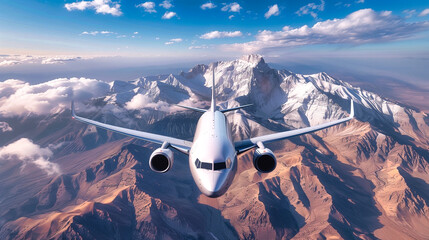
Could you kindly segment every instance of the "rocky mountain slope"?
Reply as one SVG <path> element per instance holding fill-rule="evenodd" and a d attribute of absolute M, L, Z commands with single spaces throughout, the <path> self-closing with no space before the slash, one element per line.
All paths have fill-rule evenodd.
<path fill-rule="evenodd" d="M 429 239 L 429 174 L 429 118 L 425 113 L 361 89 L 323 73 L 303 75 L 284 70 L 271 69 L 259 55 L 249 55 L 237 60 L 196 66 L 188 72 L 172 75 L 145 77 L 128 82 L 116 81 L 110 83 L 104 95 L 88 98 L 78 109 L 82 114 L 97 120 L 142 130 L 191 139 L 199 114 L 181 110 L 173 105 L 177 103 L 207 108 L 210 96 L 211 78 L 214 68 L 216 79 L 216 88 L 221 109 L 251 103 L 253 107 L 228 114 L 236 140 L 269 133 L 319 124 L 347 116 L 350 98 L 355 102 L 356 118 L 347 123 L 318 132 L 267 145 L 276 153 L 278 166 L 272 173 L 260 174 L 252 167 L 252 150 L 240 156 L 238 173 L 226 195 L 216 199 L 207 198 L 200 194 L 191 177 L 186 156 L 176 152 L 174 166 L 168 173 L 160 174 L 151 171 L 147 163 L 148 157 L 157 146 L 123 137 L 72 121 L 68 108 L 49 114 L 32 114 L 0 117 L 0 122 L 5 122 L 14 131 L 0 131 L 0 156 L 1 160 L 0 239 L 56 239 L 73 238 L 93 239 L 369 239 Z M 53 152 L 49 160 L 62 171 L 48 175 L 41 169 L 27 167 L 31 164 L 2 156 L 1 152 L 14 141 L 25 137 Z"/>

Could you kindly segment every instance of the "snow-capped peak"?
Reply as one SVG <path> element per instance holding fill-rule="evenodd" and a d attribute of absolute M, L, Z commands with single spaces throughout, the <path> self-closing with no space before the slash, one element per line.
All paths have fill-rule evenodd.
<path fill-rule="evenodd" d="M 245 55 L 240 58 L 241 61 L 243 61 L 247 62 L 255 67 L 256 66 L 260 64 L 265 64 L 265 62 L 262 56 L 258 54 L 251 54 L 249 55 Z"/>

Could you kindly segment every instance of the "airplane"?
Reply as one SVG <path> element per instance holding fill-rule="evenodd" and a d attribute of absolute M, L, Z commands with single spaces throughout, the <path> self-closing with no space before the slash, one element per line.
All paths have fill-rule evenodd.
<path fill-rule="evenodd" d="M 73 100 L 71 106 L 72 118 L 87 124 L 132 137 L 161 145 L 161 147 L 156 149 L 151 155 L 149 159 L 149 166 L 154 172 L 164 173 L 170 170 L 174 161 L 173 153 L 171 149 L 175 149 L 189 156 L 189 167 L 193 178 L 197 186 L 202 193 L 208 197 L 215 198 L 223 195 L 228 189 L 232 183 L 237 170 L 237 155 L 253 148 L 256 148 L 253 157 L 253 164 L 257 171 L 264 173 L 268 173 L 272 171 L 276 168 L 277 162 L 275 155 L 270 149 L 265 147 L 266 143 L 280 140 L 313 132 L 346 122 L 354 118 L 354 106 L 351 100 L 351 105 L 350 116 L 342 119 L 310 127 L 270 134 L 263 136 L 253 137 L 245 140 L 234 142 L 232 138 L 231 128 L 224 113 L 250 106 L 252 104 L 226 109 L 219 109 L 216 104 L 215 93 L 215 76 L 213 71 L 211 105 L 209 110 L 179 105 L 178 106 L 203 113 L 197 124 L 193 142 L 171 137 L 124 128 L 99 122 L 81 117 L 76 115 Z"/>

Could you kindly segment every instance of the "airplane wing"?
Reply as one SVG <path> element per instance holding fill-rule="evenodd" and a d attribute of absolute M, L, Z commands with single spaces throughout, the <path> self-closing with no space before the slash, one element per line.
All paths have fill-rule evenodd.
<path fill-rule="evenodd" d="M 177 104 L 175 104 L 176 106 L 191 110 L 204 113 L 205 112 L 207 112 L 207 110 L 198 108 L 190 107 Z"/>
<path fill-rule="evenodd" d="M 282 132 L 267 135 L 263 136 L 255 137 L 245 140 L 239 141 L 234 143 L 236 150 L 240 153 L 250 149 L 256 146 L 258 142 L 265 143 L 281 140 L 288 138 L 305 134 L 310 133 L 330 127 L 336 125 L 346 122 L 354 118 L 354 108 L 353 101 L 351 101 L 351 108 L 350 112 L 351 112 L 349 117 L 326 123 L 315 126 L 299 129 Z"/>
<path fill-rule="evenodd" d="M 220 112 L 224 113 L 226 112 L 233 111 L 243 108 L 248 107 L 254 105 L 252 104 L 246 104 L 248 105 L 244 105 L 232 108 L 220 110 Z"/>
<path fill-rule="evenodd" d="M 111 125 L 84 118 L 76 115 L 74 107 L 74 101 L 71 104 L 72 117 L 77 120 L 87 124 L 93 125 L 97 127 L 135 138 L 162 145 L 165 142 L 169 143 L 172 147 L 188 155 L 190 149 L 192 145 L 192 142 L 184 140 L 171 137 L 139 131 L 125 128 Z"/>

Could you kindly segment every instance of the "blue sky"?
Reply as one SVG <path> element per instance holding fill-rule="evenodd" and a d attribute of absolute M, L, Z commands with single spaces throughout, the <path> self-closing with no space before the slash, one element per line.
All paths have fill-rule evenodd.
<path fill-rule="evenodd" d="M 0 62 L 0 72 L 19 64 L 35 62 L 50 64 L 70 62 L 95 57 L 109 57 L 138 58 L 142 64 L 171 64 L 232 59 L 248 53 L 260 53 L 270 62 L 287 63 L 292 59 L 299 63 L 308 63 L 314 61 L 363 66 L 369 62 L 377 62 L 384 72 L 402 65 L 404 59 L 420 59 L 418 66 L 426 64 L 429 54 L 429 2 L 425 0 L 404 1 L 394 0 L 352 0 L 332 1 L 328 0 L 272 1 L 185 1 L 98 0 L 77 1 L 71 0 L 2 0 L 0 11 L 0 55 L 4 55 Z M 411 73 L 420 72 L 416 78 L 424 79 L 427 72 L 420 68 Z M 411 66 L 416 66 L 416 62 L 408 60 Z M 35 60 L 27 55 L 40 56 Z M 18 55 L 22 57 L 13 58 L 9 55 Z"/>
<path fill-rule="evenodd" d="M 383 1 L 377 0 L 355 1 L 321 1 L 317 0 L 303 1 L 212 1 L 212 8 L 201 9 L 203 5 L 210 1 L 163 1 L 148 1 L 124 0 L 120 1 L 100 0 L 91 1 L 15 0 L 13 1 L 3 1 L 0 10 L 0 51 L 4 54 L 62 55 L 91 56 L 138 56 L 158 54 L 164 56 L 172 55 L 186 57 L 210 54 L 218 55 L 222 45 L 253 42 L 263 30 L 280 31 L 286 26 L 298 29 L 305 25 L 311 27 L 318 22 L 323 22 L 335 19 L 344 19 L 350 14 L 363 9 L 372 9 L 376 15 L 386 11 L 391 11 L 392 20 L 398 19 L 406 23 L 422 23 L 429 20 L 429 13 L 424 12 L 429 6 L 428 1 Z M 325 38 L 315 43 L 311 41 L 296 46 L 292 45 L 274 46 L 275 50 L 293 51 L 298 48 L 304 52 L 308 49 L 319 51 L 333 48 L 352 49 L 362 46 L 388 50 L 392 49 L 410 51 L 427 47 L 428 33 L 428 25 L 414 31 L 404 31 L 404 36 L 400 38 L 389 36 L 385 39 L 376 37 L 368 42 L 348 41 L 331 42 Z M 254 51 L 262 53 L 268 49 L 239 49 L 233 44 L 233 55 Z M 205 39 L 201 36 L 214 31 L 219 31 L 218 35 L 212 33 L 212 39 Z M 271 6 L 275 6 L 271 16 L 265 15 Z M 222 54 L 231 55 L 231 50 L 227 48 Z M 148 2 L 147 7 L 152 4 L 153 8 L 146 8 L 141 5 Z M 172 17 L 168 19 L 162 17 L 169 12 Z M 291 41 L 299 36 L 292 36 L 286 40 Z M 318 35 L 309 37 L 322 38 Z"/>

